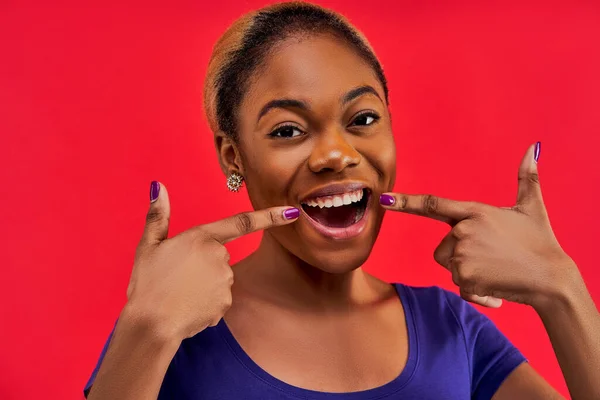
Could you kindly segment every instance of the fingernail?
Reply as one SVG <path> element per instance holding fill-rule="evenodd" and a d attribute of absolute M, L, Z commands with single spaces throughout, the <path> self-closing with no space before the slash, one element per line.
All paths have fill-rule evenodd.
<path fill-rule="evenodd" d="M 297 208 L 287 208 L 283 213 L 284 218 L 287 220 L 295 219 L 299 217 L 300 213 L 299 209 Z"/>
<path fill-rule="evenodd" d="M 539 140 L 536 144 L 534 151 L 534 159 L 537 164 L 538 161 L 540 156 L 541 148 L 541 143 Z"/>
<path fill-rule="evenodd" d="M 386 194 L 382 194 L 380 197 L 380 203 L 381 205 L 390 206 L 394 204 L 395 203 L 395 199 L 393 196 Z"/>
<path fill-rule="evenodd" d="M 152 181 L 150 187 L 150 201 L 151 203 L 155 202 L 158 198 L 160 189 L 160 185 L 159 182 L 155 181 Z"/>

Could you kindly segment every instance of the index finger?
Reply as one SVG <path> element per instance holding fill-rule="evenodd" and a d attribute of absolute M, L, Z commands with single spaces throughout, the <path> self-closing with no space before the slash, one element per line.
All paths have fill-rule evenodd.
<path fill-rule="evenodd" d="M 452 200 L 431 195 L 414 195 L 394 193 L 385 193 L 380 196 L 380 203 L 384 208 L 392 210 L 426 217 L 438 220 L 453 225 L 464 219 L 471 217 L 475 214 L 476 203 L 463 201 Z"/>
<path fill-rule="evenodd" d="M 203 225 L 203 230 L 209 233 L 211 237 L 223 244 L 255 231 L 267 229 L 288 224 L 295 221 L 299 216 L 299 209 L 292 207 L 274 207 L 257 211 L 241 213 L 228 218 Z"/>

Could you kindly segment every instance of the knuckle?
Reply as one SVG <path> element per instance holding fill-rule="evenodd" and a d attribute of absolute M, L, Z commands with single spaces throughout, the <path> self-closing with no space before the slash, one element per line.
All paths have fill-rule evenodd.
<path fill-rule="evenodd" d="M 253 218 L 249 214 L 245 213 L 240 213 L 234 218 L 234 222 L 237 228 L 242 234 L 246 234 L 252 232 L 254 229 L 255 223 Z"/>
<path fill-rule="evenodd" d="M 519 183 L 524 183 L 539 184 L 539 177 L 538 173 L 533 172 L 519 175 L 518 179 Z"/>
<path fill-rule="evenodd" d="M 467 224 L 463 223 L 467 221 L 462 221 L 453 227 L 452 230 L 453 236 L 458 239 L 460 239 L 464 238 L 469 235 L 470 231 L 470 227 Z"/>
<path fill-rule="evenodd" d="M 469 243 L 467 240 L 463 239 L 457 243 L 454 249 L 454 253 L 458 258 L 462 260 L 464 257 L 468 256 L 470 249 Z"/>
<path fill-rule="evenodd" d="M 439 207 L 439 198 L 433 195 L 424 195 L 422 201 L 422 207 L 425 213 L 429 214 L 433 214 L 436 213 Z"/>
<path fill-rule="evenodd" d="M 205 227 L 203 226 L 197 226 L 192 229 L 194 230 L 189 230 L 193 232 L 193 236 L 197 237 L 201 237 L 203 238 L 207 236 L 208 234 Z"/>
<path fill-rule="evenodd" d="M 528 176 L 528 181 L 531 183 L 535 184 L 539 184 L 539 175 L 536 173 L 530 173 Z"/>
<path fill-rule="evenodd" d="M 468 211 L 469 211 L 473 214 L 482 214 L 483 212 L 483 208 L 481 203 L 475 202 L 470 202 L 467 206 Z"/>
<path fill-rule="evenodd" d="M 223 297 L 222 302 L 222 310 L 224 314 L 231 306 L 233 301 L 231 291 L 227 291 L 226 295 Z"/>
<path fill-rule="evenodd" d="M 453 282 L 458 286 L 462 286 L 464 282 L 463 281 L 461 273 L 462 266 L 461 262 L 459 258 L 452 256 L 454 257 L 450 257 L 448 262 L 450 271 L 451 271 L 452 277 Z"/>
<path fill-rule="evenodd" d="M 406 209 L 408 205 L 408 196 L 407 196 L 403 194 L 398 196 L 397 195 L 398 201 L 393 205 L 395 208 L 402 209 Z"/>
<path fill-rule="evenodd" d="M 471 201 L 466 203 L 464 207 L 466 212 L 473 217 L 470 221 L 474 221 L 476 220 L 481 216 L 485 215 L 485 214 L 487 210 L 486 205 L 482 203 L 473 201 Z M 469 220 L 465 220 L 465 222 L 467 221 Z"/>
<path fill-rule="evenodd" d="M 227 249 L 223 245 L 215 243 L 216 242 L 211 242 L 206 245 L 206 249 L 210 255 L 211 260 L 213 260 L 215 266 L 221 267 L 226 271 L 231 268 L 229 266 L 230 255 Z"/>
<path fill-rule="evenodd" d="M 401 208 L 403 209 L 407 208 L 408 204 L 408 196 L 404 195 L 401 198 L 400 205 L 401 203 Z"/>
<path fill-rule="evenodd" d="M 227 282 L 230 286 L 233 284 L 234 278 L 234 274 L 232 269 L 228 266 L 227 267 L 224 276 L 225 282 Z"/>
<path fill-rule="evenodd" d="M 163 213 L 159 210 L 153 208 L 151 209 L 150 209 L 146 215 L 146 223 L 149 224 L 157 223 L 163 219 Z"/>
<path fill-rule="evenodd" d="M 449 258 L 449 262 L 450 268 L 458 272 L 461 268 L 463 264 L 463 261 L 461 257 L 454 252 L 454 254 Z"/>
<path fill-rule="evenodd" d="M 435 261 L 439 264 L 443 265 L 445 260 L 443 258 L 443 253 L 440 247 L 438 246 L 435 250 L 433 254 L 433 257 Z"/>
<path fill-rule="evenodd" d="M 229 253 L 225 246 L 224 246 L 220 244 L 215 244 L 213 249 L 212 252 L 216 257 L 218 259 L 228 260 L 229 258 Z"/>
<path fill-rule="evenodd" d="M 269 211 L 268 214 L 267 214 L 270 221 L 271 225 L 278 225 L 282 219 L 282 215 L 279 213 L 273 211 Z"/>
<path fill-rule="evenodd" d="M 473 213 L 474 217 L 475 217 L 472 221 L 475 223 L 485 222 L 489 222 L 490 217 L 490 213 L 493 212 L 490 208 L 485 206 L 479 205 Z"/>
<path fill-rule="evenodd" d="M 190 232 L 192 240 L 194 243 L 200 246 L 207 246 L 205 245 L 211 246 L 216 243 L 218 245 L 214 249 L 216 250 L 220 244 L 218 244 L 215 238 L 214 233 L 210 232 L 206 227 L 202 226 L 200 227 L 196 227 L 193 232 Z M 185 232 L 182 234 L 186 234 L 189 232 Z M 210 248 L 213 249 L 213 247 Z"/>
<path fill-rule="evenodd" d="M 193 244 L 200 246 L 206 244 L 210 236 L 209 235 L 209 234 L 202 229 L 199 228 L 195 230 L 191 236 L 191 240 Z"/>

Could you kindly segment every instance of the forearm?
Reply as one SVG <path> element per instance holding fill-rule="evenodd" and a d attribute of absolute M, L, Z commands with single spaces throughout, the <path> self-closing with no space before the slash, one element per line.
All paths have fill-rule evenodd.
<path fill-rule="evenodd" d="M 157 399 L 166 371 L 180 344 L 177 340 L 170 339 L 168 335 L 163 334 L 154 329 L 135 312 L 126 306 L 121 314 L 112 338 L 87 400 L 100 400 Z"/>
<path fill-rule="evenodd" d="M 573 400 L 591 400 L 600 399 L 600 315 L 582 280 L 575 289 L 560 295 L 553 301 L 547 302 L 545 306 L 536 309 L 542 320 L 550 339 L 571 395 Z"/>

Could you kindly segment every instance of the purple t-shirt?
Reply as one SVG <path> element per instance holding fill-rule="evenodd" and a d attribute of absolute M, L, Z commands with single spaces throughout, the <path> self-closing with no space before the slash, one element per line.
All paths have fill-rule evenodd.
<path fill-rule="evenodd" d="M 265 400 L 346 400 L 401 399 L 437 400 L 490 399 L 510 372 L 526 360 L 523 356 L 496 327 L 493 322 L 455 294 L 437 287 L 421 288 L 394 284 L 404 308 L 409 341 L 408 360 L 402 372 L 393 381 L 376 388 L 352 393 L 328 393 L 302 389 L 288 384 L 272 376 L 257 365 L 244 351 L 235 339 L 222 319 L 216 327 L 206 329 L 197 335 L 182 342 L 170 365 L 163 381 L 158 399 Z M 107 341 L 97 365 L 83 391 L 86 395 L 93 382 L 108 345 Z"/>

